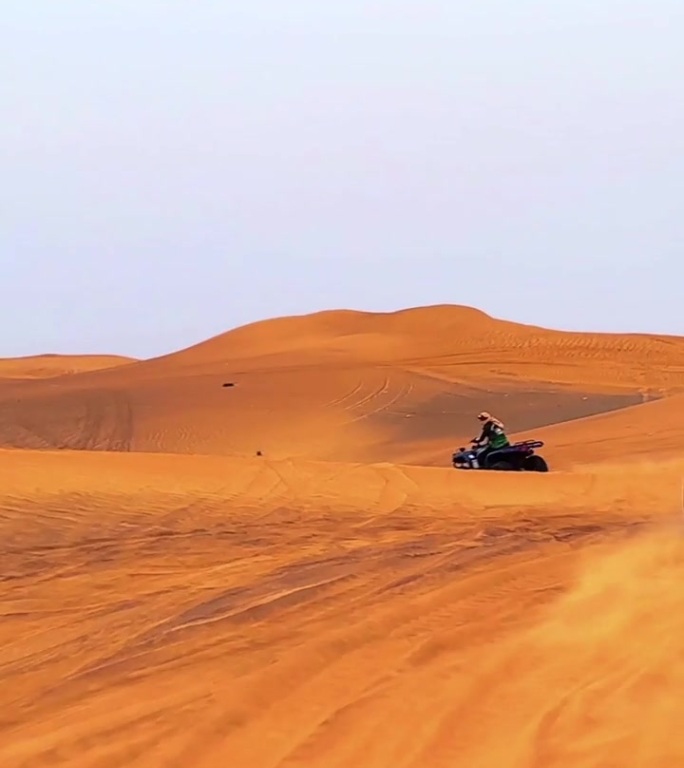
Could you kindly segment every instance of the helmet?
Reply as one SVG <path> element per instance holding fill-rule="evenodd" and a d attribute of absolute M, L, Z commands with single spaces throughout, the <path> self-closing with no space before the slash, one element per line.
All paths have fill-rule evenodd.
<path fill-rule="evenodd" d="M 491 419 L 491 414 L 485 411 L 479 413 L 477 417 L 479 421 L 487 421 Z"/>

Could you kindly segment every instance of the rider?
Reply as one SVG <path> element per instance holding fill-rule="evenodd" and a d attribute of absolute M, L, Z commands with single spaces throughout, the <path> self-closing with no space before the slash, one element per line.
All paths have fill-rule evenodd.
<path fill-rule="evenodd" d="M 485 457 L 491 452 L 506 447 L 510 444 L 504 430 L 504 424 L 487 412 L 481 412 L 477 418 L 483 424 L 480 436 L 471 441 L 478 447 L 485 443 L 485 447 L 478 453 L 478 460 L 482 467 Z"/>

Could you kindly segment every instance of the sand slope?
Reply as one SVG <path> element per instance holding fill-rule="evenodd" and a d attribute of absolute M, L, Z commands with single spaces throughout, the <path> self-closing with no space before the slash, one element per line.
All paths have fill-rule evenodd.
<path fill-rule="evenodd" d="M 680 481 L 683 465 L 642 466 L 628 475 L 611 469 L 540 476 L 479 476 L 432 468 L 132 454 L 3 451 L 0 456 L 5 471 L 0 516 L 3 551 L 0 638 L 3 697 L 0 762 L 8 768 L 47 766 L 78 768 L 161 768 L 228 764 L 253 768 L 362 765 L 374 768 L 465 765 L 486 768 L 637 766 L 668 768 L 684 760 L 684 746 L 678 737 L 684 668 L 684 605 Z"/>
<path fill-rule="evenodd" d="M 547 443 L 546 451 L 557 466 L 571 467 L 604 462 L 626 463 L 627 467 L 634 462 L 651 461 L 666 461 L 671 458 L 683 458 L 684 416 L 684 397 L 680 395 L 614 412 L 549 426 L 533 433 Z"/>
<path fill-rule="evenodd" d="M 346 461 L 425 461 L 442 464 L 455 443 L 472 436 L 477 427 L 473 417 L 483 407 L 497 412 L 515 432 L 636 404 L 684 389 L 684 340 L 666 337 L 563 333 L 505 322 L 464 307 L 429 307 L 388 314 L 333 312 L 267 321 L 241 328 L 177 353 L 108 370 L 84 373 L 59 380 L 23 382 L 0 381 L 0 446 L 195 453 L 253 456 L 259 451 L 272 458 L 294 457 Z"/>

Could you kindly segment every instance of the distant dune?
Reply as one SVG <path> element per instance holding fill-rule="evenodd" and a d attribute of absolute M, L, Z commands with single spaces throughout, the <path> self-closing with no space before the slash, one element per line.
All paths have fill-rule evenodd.
<path fill-rule="evenodd" d="M 0 764 L 3 768 L 149 768 L 235 766 L 249 768 L 603 768 L 684 766 L 684 743 L 679 737 L 684 689 L 684 339 L 641 335 L 575 334 L 509 323 L 465 307 L 428 307 L 388 314 L 336 311 L 255 323 L 157 359 L 45 356 L 0 362 L 0 555 L 0 666 L 3 676 Z M 553 471 L 547 474 L 457 472 L 449 466 L 451 449 L 477 432 L 476 413 L 485 408 L 504 418 L 515 437 L 541 437 Z"/>
<path fill-rule="evenodd" d="M 31 448 L 58 448 L 215 454 L 250 456 L 259 451 L 268 457 L 355 461 L 416 461 L 443 465 L 455 443 L 471 437 L 478 427 L 474 415 L 484 408 L 498 413 L 515 433 L 622 408 L 684 390 L 684 339 L 660 336 L 568 333 L 504 322 L 467 307 L 435 306 L 384 314 L 338 311 L 264 321 L 240 328 L 174 354 L 99 371 L 86 371 L 58 380 L 27 382 L 0 381 L 0 446 Z"/>
<path fill-rule="evenodd" d="M 47 354 L 43 355 L 13 358 L 0 358 L 0 378 L 49 378 L 89 371 L 115 367 L 134 362 L 133 358 L 111 355 L 68 355 Z"/>

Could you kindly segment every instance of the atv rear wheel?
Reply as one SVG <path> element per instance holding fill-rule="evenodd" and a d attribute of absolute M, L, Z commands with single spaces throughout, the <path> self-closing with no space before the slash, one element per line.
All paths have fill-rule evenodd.
<path fill-rule="evenodd" d="M 547 463 L 543 457 L 535 454 L 527 457 L 524 463 L 524 471 L 543 472 L 548 472 L 549 470 Z"/>

